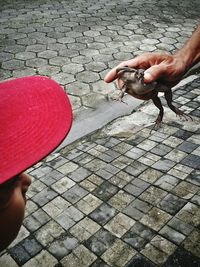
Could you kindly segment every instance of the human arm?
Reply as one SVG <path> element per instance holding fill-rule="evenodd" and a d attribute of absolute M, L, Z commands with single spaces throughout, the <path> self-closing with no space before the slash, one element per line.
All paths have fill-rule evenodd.
<path fill-rule="evenodd" d="M 144 81 L 147 83 L 154 81 L 158 79 L 168 85 L 173 86 L 179 82 L 187 71 L 198 62 L 200 61 L 200 22 L 196 29 L 188 40 L 181 49 L 172 55 L 167 53 L 145 53 L 135 58 L 121 63 L 110 71 L 105 77 L 105 82 L 109 83 L 116 79 L 117 77 L 116 69 L 120 67 L 128 66 L 134 68 L 141 68 L 146 70 L 144 74 Z"/>

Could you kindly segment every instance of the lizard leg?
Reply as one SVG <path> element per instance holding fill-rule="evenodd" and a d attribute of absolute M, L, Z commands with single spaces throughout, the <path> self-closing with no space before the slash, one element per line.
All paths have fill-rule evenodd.
<path fill-rule="evenodd" d="M 159 114 L 155 122 L 155 124 L 153 128 L 152 127 L 152 131 L 154 128 L 157 129 L 159 128 L 162 122 L 162 118 L 163 118 L 164 111 L 161 101 L 157 95 L 153 97 L 152 100 L 154 104 L 159 110 Z"/>
<path fill-rule="evenodd" d="M 167 101 L 167 104 L 172 111 L 181 118 L 183 117 L 186 120 L 188 120 L 189 117 L 192 121 L 193 120 L 192 117 L 186 114 L 182 111 L 175 107 L 172 103 L 172 91 L 171 89 L 169 90 L 164 93 L 166 101 Z"/>
<path fill-rule="evenodd" d="M 127 104 L 126 102 L 122 100 L 126 91 L 126 85 L 124 84 L 119 95 L 118 99 L 116 99 L 116 100 L 121 102 Z"/>

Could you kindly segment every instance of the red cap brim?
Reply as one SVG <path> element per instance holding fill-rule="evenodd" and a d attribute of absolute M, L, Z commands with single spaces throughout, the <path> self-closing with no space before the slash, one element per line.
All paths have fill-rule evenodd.
<path fill-rule="evenodd" d="M 0 184 L 6 181 L 30 167 L 42 159 L 50 153 L 61 143 L 68 133 L 71 127 L 72 121 L 72 111 L 69 99 L 63 89 L 54 81 L 46 77 L 34 76 L 30 77 L 19 78 L 0 83 Z"/>

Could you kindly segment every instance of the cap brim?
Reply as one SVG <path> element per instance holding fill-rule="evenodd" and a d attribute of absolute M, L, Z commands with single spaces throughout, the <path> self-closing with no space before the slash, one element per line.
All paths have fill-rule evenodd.
<path fill-rule="evenodd" d="M 36 76 L 20 78 L 3 82 L 0 83 L 0 184 L 6 181 L 30 167 L 42 159 L 50 153 L 61 143 L 68 133 L 71 127 L 72 121 L 72 111 L 69 99 L 61 86 L 54 81 L 46 77 Z"/>

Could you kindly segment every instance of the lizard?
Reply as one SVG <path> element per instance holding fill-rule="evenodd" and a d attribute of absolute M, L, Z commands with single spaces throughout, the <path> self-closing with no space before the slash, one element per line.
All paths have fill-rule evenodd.
<path fill-rule="evenodd" d="M 186 114 L 182 111 L 173 105 L 172 100 L 172 91 L 171 87 L 161 83 L 162 82 L 156 81 L 147 84 L 145 83 L 144 82 L 144 69 L 136 69 L 127 66 L 119 68 L 116 71 L 118 76 L 119 82 L 121 79 L 123 86 L 122 84 L 121 92 L 118 100 L 121 102 L 125 102 L 121 99 L 123 99 L 125 93 L 127 93 L 131 95 L 136 98 L 138 98 L 142 100 L 152 100 L 155 106 L 159 109 L 159 113 L 157 118 L 155 122 L 154 128 L 158 129 L 161 125 L 164 113 L 164 109 L 163 108 L 162 103 L 158 95 L 159 92 L 163 92 L 168 106 L 174 113 L 180 117 L 182 117 L 187 120 L 188 120 L 189 117 L 192 121 L 192 117 Z"/>

